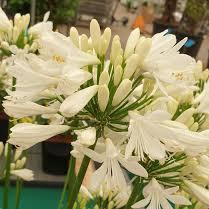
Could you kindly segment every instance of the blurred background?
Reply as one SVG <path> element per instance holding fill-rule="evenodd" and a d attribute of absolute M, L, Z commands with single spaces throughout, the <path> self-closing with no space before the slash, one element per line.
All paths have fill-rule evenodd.
<path fill-rule="evenodd" d="M 9 17 L 13 17 L 17 13 L 25 14 L 30 12 L 31 18 L 31 24 L 42 21 L 44 14 L 50 10 L 50 20 L 54 22 L 54 29 L 59 31 L 65 35 L 69 35 L 69 30 L 71 26 L 76 26 L 81 36 L 82 33 L 89 34 L 89 24 L 92 18 L 96 18 L 99 22 L 102 28 L 109 27 L 112 29 L 112 33 L 120 35 L 122 44 L 125 44 L 129 34 L 132 29 L 139 27 L 142 34 L 148 37 L 156 33 L 161 32 L 166 29 L 171 33 L 177 36 L 178 41 L 187 36 L 188 40 L 182 50 L 182 52 L 190 55 L 203 62 L 205 68 L 209 66 L 209 0 L 112 0 L 0 0 L 0 5 Z M 28 151 L 28 155 L 27 168 L 32 169 L 35 173 L 35 181 L 30 183 L 29 187 L 24 188 L 24 196 L 25 200 L 22 204 L 22 209 L 35 209 L 43 207 L 44 202 L 48 208 L 55 209 L 59 198 L 65 175 L 67 171 L 68 161 L 70 157 L 69 152 L 69 144 L 64 136 L 56 136 L 49 140 L 35 146 Z M 0 138 L 7 139 L 8 120 L 7 116 L 0 114 Z M 90 174 L 96 165 L 90 165 L 89 172 Z M 88 182 L 88 175 L 84 181 Z M 12 192 L 10 196 L 16 196 Z M 76 166 L 79 167 L 79 161 Z"/>

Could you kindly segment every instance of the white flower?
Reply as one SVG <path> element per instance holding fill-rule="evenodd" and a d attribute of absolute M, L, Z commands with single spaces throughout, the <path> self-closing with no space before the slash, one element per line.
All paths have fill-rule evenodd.
<path fill-rule="evenodd" d="M 40 39 L 39 41 L 41 46 L 39 50 L 40 54 L 46 59 L 50 59 L 57 63 L 62 64 L 67 62 L 74 66 L 81 67 L 94 64 L 98 64 L 100 62 L 98 58 L 96 56 L 83 52 L 73 44 L 71 40 L 67 37 L 57 32 L 46 32 Z"/>
<path fill-rule="evenodd" d="M 60 112 L 66 117 L 71 117 L 75 115 L 84 108 L 87 104 L 97 92 L 99 86 L 95 85 L 81 90 L 73 94 L 66 98 L 62 104 L 61 104 L 60 108 Z"/>
<path fill-rule="evenodd" d="M 17 170 L 13 170 L 12 169 L 11 174 L 22 179 L 26 181 L 30 181 L 34 180 L 34 174 L 32 170 L 26 169 L 19 169 Z"/>
<path fill-rule="evenodd" d="M 1 19 L 0 24 L 0 31 L 1 31 L 5 32 L 10 30 L 12 27 L 12 25 L 8 18 L 0 6 L 0 21 Z"/>
<path fill-rule="evenodd" d="M 206 205 L 209 206 L 209 190 L 207 190 L 207 189 L 192 182 L 187 180 L 184 180 L 185 185 L 186 185 L 195 197 L 200 201 Z"/>
<path fill-rule="evenodd" d="M 129 171 L 135 174 L 140 176 L 147 177 L 148 175 L 147 171 L 136 161 L 135 161 L 129 159 L 125 159 L 121 153 L 120 155 L 120 150 L 116 147 L 115 146 L 110 139 L 106 139 L 106 151 L 100 154 L 90 149 L 82 147 L 83 148 L 76 147 L 79 151 L 91 158 L 93 160 L 102 164 L 100 168 L 93 173 L 91 180 L 91 184 L 90 184 L 93 191 L 96 191 L 102 183 L 106 183 L 107 187 L 110 191 L 113 189 L 124 189 L 128 186 L 127 185 L 123 172 L 120 166 L 120 164 Z"/>
<path fill-rule="evenodd" d="M 93 127 L 88 127 L 88 128 L 81 130 L 76 130 L 74 131 L 77 136 L 77 141 L 75 141 L 80 143 L 80 144 L 89 146 L 94 144 L 96 139 L 96 129 Z"/>
<path fill-rule="evenodd" d="M 181 205 L 191 205 L 190 201 L 185 198 L 185 197 L 178 195 L 172 194 L 175 193 L 179 190 L 179 187 L 174 187 L 166 189 L 162 188 L 164 187 L 158 183 L 156 179 L 153 178 L 148 185 L 144 188 L 143 193 L 145 199 L 141 200 L 133 205 L 132 204 L 132 208 L 141 209 L 145 208 L 146 207 L 148 209 L 172 209 L 171 203 Z"/>
<path fill-rule="evenodd" d="M 176 44 L 176 39 L 175 35 L 170 34 L 166 34 L 167 30 L 163 32 L 156 34 L 152 37 L 152 44 L 146 57 L 141 57 L 144 59 L 139 61 L 142 63 L 141 68 L 145 71 L 151 73 L 154 78 L 155 78 L 159 88 L 164 94 L 168 94 L 164 85 L 165 83 L 170 84 L 174 84 L 177 86 L 184 86 L 191 87 L 195 85 L 195 80 L 194 76 L 193 71 L 195 64 L 195 60 L 191 57 L 185 54 L 180 54 L 179 49 L 184 45 L 187 40 L 186 38 L 182 40 Z"/>
<path fill-rule="evenodd" d="M 27 149 L 38 143 L 48 139 L 54 136 L 65 132 L 69 130 L 69 126 L 63 125 L 39 125 L 27 123 L 20 123 L 11 128 L 11 132 L 10 137 L 8 141 L 8 143 L 12 144 L 19 147 L 21 149 Z"/>
<path fill-rule="evenodd" d="M 149 114 L 143 116 L 137 113 L 133 112 L 129 112 L 130 119 L 129 132 L 130 138 L 127 145 L 125 153 L 126 157 L 130 157 L 134 151 L 141 161 L 145 159 L 145 154 L 151 159 L 162 160 L 165 156 L 165 151 L 168 150 L 173 152 L 178 151 L 183 151 L 187 154 L 193 156 L 197 155 L 202 152 L 206 151 L 209 144 L 209 139 L 202 133 L 193 132 L 188 130 L 188 129 L 185 125 L 175 121 L 171 121 L 171 115 L 166 112 L 157 110 Z"/>
<path fill-rule="evenodd" d="M 45 114 L 54 114 L 59 110 L 51 107 L 46 107 L 35 103 L 30 101 L 21 103 L 16 103 L 12 101 L 4 101 L 2 105 L 4 107 L 4 111 L 11 117 L 17 118 L 21 118 L 25 117 L 38 115 Z"/>

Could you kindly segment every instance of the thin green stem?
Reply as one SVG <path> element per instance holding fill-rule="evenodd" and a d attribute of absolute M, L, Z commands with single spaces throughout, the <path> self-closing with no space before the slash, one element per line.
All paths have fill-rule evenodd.
<path fill-rule="evenodd" d="M 19 209 L 20 201 L 22 186 L 22 179 L 18 178 L 16 181 L 16 192 L 15 205 L 15 209 Z"/>
<path fill-rule="evenodd" d="M 90 162 L 90 158 L 86 156 L 84 156 L 80 169 L 78 174 L 74 185 L 72 190 L 69 194 L 68 204 L 67 209 L 73 209 L 74 204 L 77 198 L 78 194 L 80 190 L 81 185 L 85 176 L 88 166 Z"/>
<path fill-rule="evenodd" d="M 71 156 L 69 163 L 69 167 L 68 169 L 67 176 L 66 176 L 64 185 L 61 196 L 58 206 L 58 209 L 62 209 L 64 205 L 63 204 L 66 194 L 67 190 L 68 185 L 69 187 L 69 191 L 71 187 L 72 189 L 72 187 L 69 186 L 69 180 L 71 180 L 73 182 L 74 177 L 75 178 L 74 170 L 75 172 L 75 158 Z"/>
<path fill-rule="evenodd" d="M 8 199 L 9 195 L 10 179 L 10 171 L 11 155 L 12 145 L 10 144 L 8 144 L 8 146 L 6 158 L 6 164 L 5 179 L 4 187 L 3 196 L 3 209 L 8 209 L 8 201 L 9 203 Z"/>
<path fill-rule="evenodd" d="M 128 201 L 124 209 L 131 209 L 131 207 L 135 202 L 137 198 L 141 193 L 142 195 L 142 189 L 143 191 L 144 184 L 140 177 L 138 177 L 135 181 L 134 187 L 132 191 L 131 196 L 130 196 Z"/>

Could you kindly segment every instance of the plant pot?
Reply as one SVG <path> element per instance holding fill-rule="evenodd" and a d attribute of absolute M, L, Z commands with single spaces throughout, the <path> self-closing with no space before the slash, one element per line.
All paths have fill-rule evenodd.
<path fill-rule="evenodd" d="M 7 141 L 8 137 L 9 121 L 9 119 L 7 115 L 2 111 L 0 111 L 0 141 L 5 143 Z"/>
<path fill-rule="evenodd" d="M 70 152 L 72 149 L 72 148 L 70 144 L 70 137 L 68 137 L 61 135 L 57 135 L 42 143 L 42 165 L 43 171 L 49 174 L 58 175 L 64 175 L 67 173 L 70 156 Z"/>

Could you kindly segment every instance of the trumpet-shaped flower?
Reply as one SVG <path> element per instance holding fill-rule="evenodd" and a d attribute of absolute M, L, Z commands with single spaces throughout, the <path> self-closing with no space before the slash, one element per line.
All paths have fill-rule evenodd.
<path fill-rule="evenodd" d="M 69 63 L 74 66 L 81 67 L 94 64 L 98 64 L 100 62 L 98 58 L 96 56 L 83 52 L 73 44 L 71 40 L 65 36 L 59 33 L 55 32 L 44 33 L 44 36 L 41 36 L 39 43 L 41 47 L 40 47 L 39 51 L 41 55 L 42 56 L 46 59 L 50 59 L 56 63 L 61 64 L 65 63 Z"/>
<path fill-rule="evenodd" d="M 26 169 L 20 169 L 16 170 L 12 170 L 11 173 L 13 175 L 26 181 L 30 181 L 34 180 L 34 174 L 32 170 Z"/>
<path fill-rule="evenodd" d="M 79 151 L 91 158 L 93 160 L 97 162 L 102 163 L 101 167 L 97 170 L 96 170 L 92 176 L 91 185 L 92 190 L 97 190 L 102 183 L 106 184 L 110 191 L 114 188 L 120 190 L 120 189 L 124 189 L 128 186 L 126 181 L 122 170 L 120 164 L 129 171 L 136 175 L 147 177 L 148 175 L 147 171 L 140 165 L 137 161 L 129 159 L 125 159 L 118 148 L 114 145 L 110 139 L 106 139 L 106 151 L 100 154 L 92 150 L 87 148 L 83 148 L 79 150 L 79 147 L 76 147 Z"/>
<path fill-rule="evenodd" d="M 130 119 L 129 134 L 130 138 L 127 145 L 125 153 L 126 157 L 130 157 L 133 152 L 138 156 L 140 160 L 145 160 L 145 154 L 151 159 L 155 159 L 159 160 L 164 158 L 167 150 L 180 151 L 184 150 L 188 155 L 196 155 L 207 150 L 207 146 L 209 145 L 209 141 L 207 137 L 200 133 L 193 132 L 188 130 L 186 126 L 180 123 L 170 120 L 171 116 L 166 112 L 157 110 L 149 114 L 142 116 L 137 113 L 133 112 L 129 112 Z"/>
<path fill-rule="evenodd" d="M 58 109 L 57 109 L 50 107 L 46 107 L 35 103 L 30 101 L 21 103 L 16 103 L 12 101 L 4 101 L 3 104 L 4 110 L 7 114 L 8 115 L 15 118 L 20 118 L 37 115 L 46 114 L 53 114 L 57 113 Z"/>
<path fill-rule="evenodd" d="M 9 143 L 19 147 L 19 148 L 24 150 L 29 148 L 38 143 L 48 139 L 54 136 L 65 132 L 69 130 L 69 126 L 65 125 L 39 125 L 27 123 L 20 123 L 11 128 L 11 133 L 8 142 Z"/>
<path fill-rule="evenodd" d="M 141 68 L 145 71 L 151 73 L 154 78 L 155 78 L 159 88 L 164 94 L 168 94 L 165 87 L 165 83 L 168 84 L 174 84 L 174 82 L 176 86 L 187 86 L 187 88 L 195 86 L 195 80 L 193 72 L 195 65 L 195 60 L 191 57 L 185 54 L 180 54 L 179 49 L 184 45 L 188 38 L 183 39 L 183 40 L 176 44 L 176 37 L 171 34 L 166 34 L 168 30 L 157 34 L 152 37 L 152 43 L 150 47 L 146 57 L 142 56 L 143 60 L 140 60 L 141 64 Z M 145 38 L 142 42 L 146 42 Z M 140 53 L 144 53 L 141 51 L 140 49 Z"/>
<path fill-rule="evenodd" d="M 158 183 L 157 180 L 153 178 L 148 185 L 144 188 L 143 193 L 145 199 L 141 200 L 133 205 L 132 204 L 132 208 L 141 209 L 145 208 L 150 209 L 161 209 L 159 208 L 166 209 L 172 209 L 171 203 L 172 203 L 176 205 L 191 205 L 190 201 L 184 197 L 179 195 L 175 195 L 174 193 L 176 193 L 179 189 L 179 187 L 174 187 L 166 189 L 162 188 L 164 187 Z"/>

